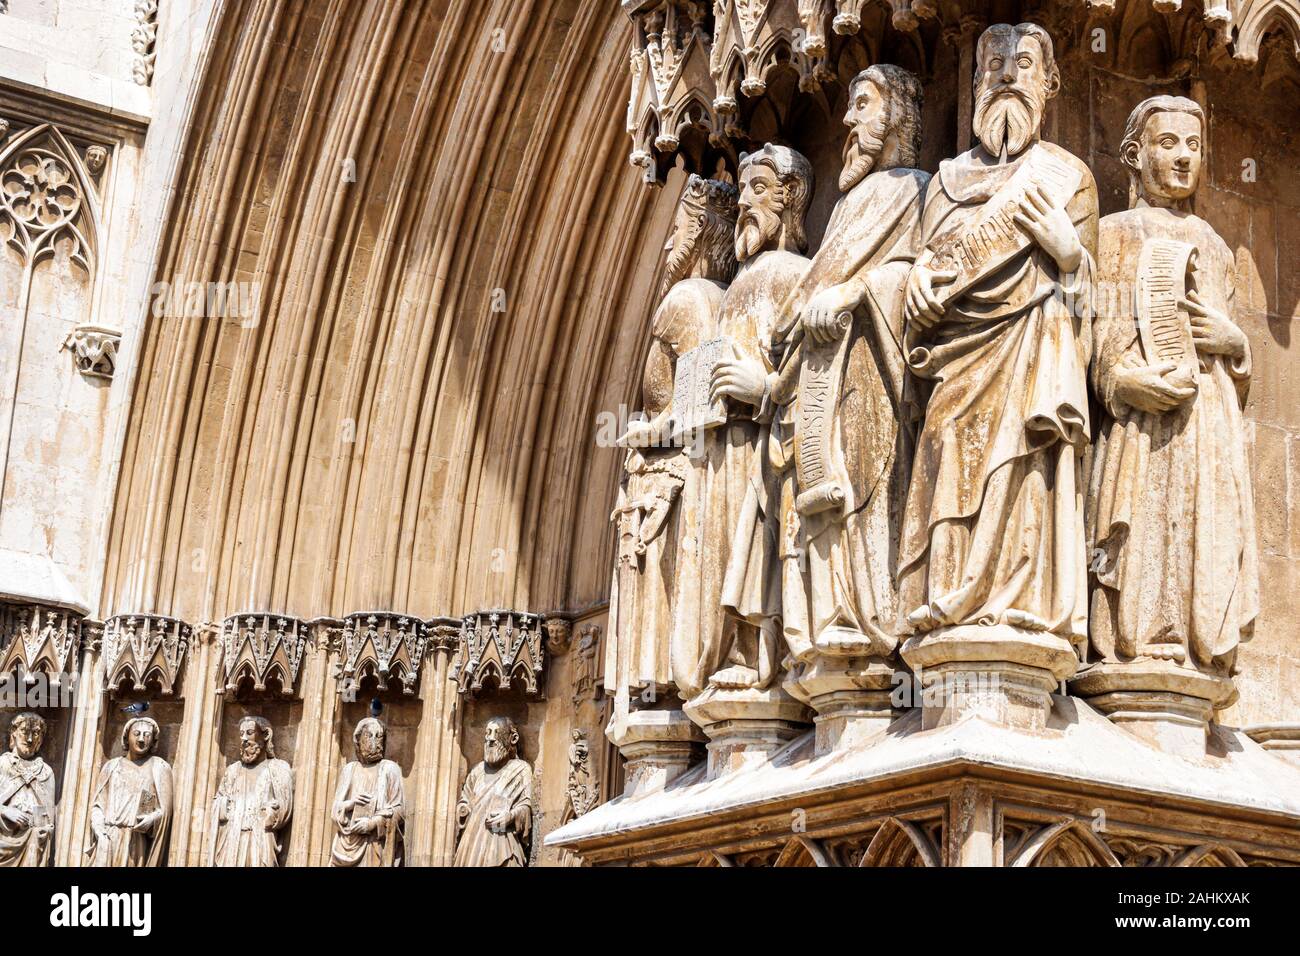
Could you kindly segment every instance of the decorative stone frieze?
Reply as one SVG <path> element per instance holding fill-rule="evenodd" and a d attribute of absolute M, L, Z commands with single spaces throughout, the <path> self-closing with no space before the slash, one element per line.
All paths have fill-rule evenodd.
<path fill-rule="evenodd" d="M 153 78 L 156 58 L 156 42 L 158 26 L 158 0 L 136 0 L 134 8 L 135 24 L 131 36 L 131 42 L 134 53 L 134 60 L 132 64 L 132 77 L 136 84 L 143 86 L 150 86 Z"/>
<path fill-rule="evenodd" d="M 30 676 L 43 672 L 53 684 L 57 684 L 62 675 L 73 673 L 76 669 L 81 635 L 82 615 L 72 611 L 33 604 L 2 604 L 0 608 L 0 674 L 17 672 Z"/>
<path fill-rule="evenodd" d="M 310 627 L 307 622 L 290 616 L 255 612 L 233 615 L 222 622 L 221 643 L 223 657 L 224 693 L 229 696 L 237 694 L 241 685 L 250 682 L 253 693 L 260 696 L 274 690 L 279 697 L 293 698 L 301 665 L 310 637 Z"/>
<path fill-rule="evenodd" d="M 346 616 L 339 633 L 340 655 L 335 674 L 340 694 L 350 687 L 355 688 L 367 675 L 376 678 L 380 690 L 387 690 L 390 681 L 396 681 L 405 695 L 414 695 L 428 643 L 428 626 L 420 619 L 388 612 L 359 612 Z"/>
<path fill-rule="evenodd" d="M 124 615 L 111 617 L 104 625 L 102 651 L 105 670 L 105 692 L 112 696 L 119 696 L 124 691 L 139 693 L 155 689 L 159 697 L 168 698 L 175 696 L 179 686 L 179 677 L 193 638 L 193 627 L 175 618 L 152 614 Z"/>
<path fill-rule="evenodd" d="M 529 695 L 539 695 L 543 689 L 541 678 L 544 667 L 543 632 L 544 619 L 541 615 L 511 610 L 491 610 L 469 615 L 463 619 L 457 656 L 451 676 L 458 683 L 460 692 L 470 697 L 476 696 L 487 684 L 501 690 L 511 688 L 517 681 Z"/>

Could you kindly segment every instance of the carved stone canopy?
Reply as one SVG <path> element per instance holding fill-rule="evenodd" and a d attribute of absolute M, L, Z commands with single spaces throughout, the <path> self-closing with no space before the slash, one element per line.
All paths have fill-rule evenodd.
<path fill-rule="evenodd" d="M 309 624 L 297 618 L 261 612 L 233 615 L 224 621 L 221 632 L 221 643 L 223 655 L 224 694 L 234 697 L 242 683 L 251 681 L 254 695 L 265 695 L 274 687 L 280 697 L 292 699 L 309 637 Z"/>
<path fill-rule="evenodd" d="M 105 622 L 103 638 L 103 656 L 105 671 L 105 692 L 114 698 L 127 690 L 140 693 L 156 689 L 158 696 L 168 698 L 175 696 L 182 667 L 193 637 L 191 625 L 174 618 L 150 614 L 117 615 Z"/>
<path fill-rule="evenodd" d="M 53 684 L 57 684 L 61 675 L 75 672 L 80 644 L 82 615 L 72 611 L 33 604 L 2 604 L 0 608 L 0 674 L 17 673 L 31 676 L 43 671 Z"/>
<path fill-rule="evenodd" d="M 335 675 L 340 695 L 356 686 L 365 677 L 374 676 L 380 690 L 387 690 L 390 680 L 396 679 L 405 695 L 414 694 L 428 643 L 429 626 L 417 618 L 385 612 L 359 612 L 346 616 L 340 634 L 340 656 Z"/>
<path fill-rule="evenodd" d="M 545 620 L 541 615 L 511 610 L 490 610 L 466 616 L 463 620 L 457 657 L 452 670 L 452 677 L 458 684 L 461 693 L 473 698 L 483 689 L 485 682 L 499 690 L 506 690 L 518 683 L 528 695 L 540 695 L 544 686 L 540 681 L 544 667 L 543 633 Z"/>

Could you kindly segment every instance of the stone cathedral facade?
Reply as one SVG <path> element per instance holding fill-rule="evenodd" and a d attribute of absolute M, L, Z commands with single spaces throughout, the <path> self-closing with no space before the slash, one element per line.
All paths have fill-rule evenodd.
<path fill-rule="evenodd" d="M 1300 370 L 1292 341 L 1300 309 L 1300 6 L 1291 0 L 512 0 L 0 0 L 0 814 L 0 866 L 799 866 L 1288 865 L 1300 863 Z"/>

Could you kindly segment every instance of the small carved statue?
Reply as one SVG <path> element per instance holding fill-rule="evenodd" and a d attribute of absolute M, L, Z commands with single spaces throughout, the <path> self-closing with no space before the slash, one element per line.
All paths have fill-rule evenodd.
<path fill-rule="evenodd" d="M 160 727 L 151 717 L 137 716 L 127 721 L 122 733 L 123 756 L 112 758 L 102 768 L 93 798 L 87 852 L 90 867 L 156 867 L 164 864 L 173 804 L 172 769 L 168 762 L 154 753 L 160 738 Z"/>
<path fill-rule="evenodd" d="M 916 450 L 900 545 L 900 601 L 910 629 L 922 635 L 979 632 L 981 639 L 1031 644 L 1047 632 L 1055 655 L 1070 656 L 1086 639 L 1087 610 L 1082 461 L 1089 439 L 1086 373 L 1099 200 L 1092 173 L 1080 159 L 1039 137 L 1046 102 L 1061 85 L 1050 37 L 1040 25 L 991 25 L 977 41 L 973 130 L 979 142 L 970 151 L 943 163 L 927 188 L 922 227 L 924 247 L 908 277 L 906 359 L 915 374 L 933 384 Z"/>
<path fill-rule="evenodd" d="M 53 771 L 39 755 L 46 737 L 46 721 L 36 713 L 22 712 L 12 719 L 9 735 L 9 750 L 0 756 L 0 867 L 36 867 L 49 865 L 54 831 L 55 783 Z"/>
<path fill-rule="evenodd" d="M 1105 413 L 1094 454 L 1088 513 L 1095 579 L 1091 621 L 1091 648 L 1104 661 L 1129 661 L 1138 658 L 1171 661 L 1222 679 L 1232 675 L 1239 642 L 1249 637 L 1259 608 L 1255 521 L 1242 408 L 1252 369 L 1248 340 L 1235 321 L 1234 254 L 1212 227 L 1189 210 L 1202 170 L 1205 123 L 1200 105 L 1183 97 L 1157 96 L 1141 102 L 1129 117 L 1120 153 L 1131 177 L 1131 208 L 1101 221 L 1099 275 L 1108 303 L 1097 315 L 1092 377 Z M 1150 293 L 1170 289 L 1162 303 Z"/>
<path fill-rule="evenodd" d="M 396 762 L 386 759 L 386 729 L 376 717 L 366 717 L 359 722 L 353 735 L 357 759 L 346 764 L 343 769 L 332 807 L 332 818 L 336 828 L 331 854 L 331 867 L 390 867 L 402 865 L 403 849 L 404 788 L 401 769 Z"/>
<path fill-rule="evenodd" d="M 273 728 L 265 718 L 249 716 L 240 720 L 240 761 L 228 766 L 219 786 L 213 808 L 215 824 L 212 830 L 210 860 L 217 867 L 275 867 L 279 865 L 280 844 L 279 833 L 289 822 L 293 808 L 293 773 L 288 763 L 274 757 Z"/>
<path fill-rule="evenodd" d="M 519 732 L 509 717 L 494 717 L 488 721 L 484 734 L 484 760 L 471 769 L 463 786 L 457 808 L 459 837 L 453 865 L 459 867 L 522 867 L 528 865 L 532 823 L 532 767 L 518 756 Z"/>

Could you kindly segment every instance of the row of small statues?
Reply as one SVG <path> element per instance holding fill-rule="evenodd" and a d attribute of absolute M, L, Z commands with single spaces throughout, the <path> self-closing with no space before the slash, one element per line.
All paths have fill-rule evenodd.
<path fill-rule="evenodd" d="M 165 865 L 173 808 L 172 766 L 155 752 L 161 735 L 158 723 L 149 716 L 128 718 L 122 732 L 123 755 L 109 760 L 101 770 L 92 798 L 86 865 L 98 867 L 144 867 Z M 294 810 L 294 783 L 291 765 L 275 756 L 272 725 L 263 717 L 247 715 L 239 723 L 239 760 L 225 769 L 214 801 L 205 860 L 217 867 L 277 867 L 282 859 L 282 837 Z M 532 824 L 532 767 L 518 756 L 519 733 L 512 719 L 495 716 L 484 730 L 484 760 L 470 770 L 457 803 L 458 838 L 454 866 L 527 866 Z M 386 730 L 379 718 L 365 717 L 353 733 L 356 759 L 344 765 L 330 810 L 334 831 L 329 865 L 337 867 L 387 867 L 404 865 L 403 828 L 406 804 L 401 767 L 386 757 Z M 53 770 L 40 756 L 46 734 L 46 721 L 31 712 L 18 714 L 11 722 L 8 751 L 0 755 L 0 867 L 49 865 L 53 843 L 56 790 Z"/>
<path fill-rule="evenodd" d="M 708 690 L 767 689 L 781 673 L 792 694 L 821 657 L 889 660 L 902 643 L 960 631 L 962 640 L 999 628 L 1012 639 L 1049 640 L 1085 664 L 1157 661 L 1230 686 L 1238 644 L 1249 636 L 1259 608 L 1254 514 L 1242 408 L 1251 371 L 1250 348 L 1235 320 L 1234 252 L 1190 206 L 1202 174 L 1206 121 L 1198 103 L 1178 96 L 1152 96 L 1132 110 L 1119 151 L 1131 181 L 1130 209 L 1101 219 L 1093 173 L 1079 158 L 1040 137 L 1046 103 L 1061 86 L 1051 37 L 1037 24 L 991 25 L 978 41 L 972 125 L 977 144 L 932 175 L 918 169 L 922 93 L 918 78 L 896 65 L 872 65 L 850 83 L 840 196 L 817 252 L 808 258 L 804 218 L 814 189 L 811 162 L 789 146 L 770 144 L 740 159 L 737 183 L 690 176 L 675 221 L 643 382 L 644 415 L 627 428 L 624 481 L 616 514 L 620 544 L 611 605 L 613 644 L 605 685 L 631 699 L 646 685 L 674 687 L 685 701 Z M 1094 433 L 1090 397 L 1103 418 Z"/>

